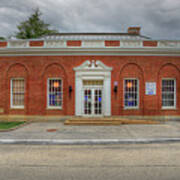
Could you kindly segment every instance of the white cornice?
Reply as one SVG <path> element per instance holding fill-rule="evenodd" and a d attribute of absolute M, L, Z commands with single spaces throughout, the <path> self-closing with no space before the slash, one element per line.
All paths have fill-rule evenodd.
<path fill-rule="evenodd" d="M 180 56 L 180 49 L 178 48 L 147 48 L 143 47 L 145 48 L 4 48 L 0 49 L 0 56 L 49 56 L 72 56 L 93 55 L 118 56 Z"/>

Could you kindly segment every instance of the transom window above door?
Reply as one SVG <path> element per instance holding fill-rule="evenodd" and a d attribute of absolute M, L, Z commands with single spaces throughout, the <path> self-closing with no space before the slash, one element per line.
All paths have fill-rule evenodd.
<path fill-rule="evenodd" d="M 83 85 L 88 86 L 99 86 L 97 85 L 102 86 L 103 84 L 103 80 L 83 80 Z"/>
<path fill-rule="evenodd" d="M 59 78 L 49 78 L 48 80 L 47 93 L 47 97 L 48 103 L 47 101 L 48 108 L 62 108 L 63 93 L 62 80 Z"/>

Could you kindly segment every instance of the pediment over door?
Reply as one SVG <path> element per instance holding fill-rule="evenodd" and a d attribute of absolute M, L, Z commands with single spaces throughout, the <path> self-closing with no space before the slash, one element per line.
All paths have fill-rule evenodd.
<path fill-rule="evenodd" d="M 79 66 L 74 68 L 75 71 L 103 71 L 101 72 L 108 71 L 112 71 L 112 68 L 107 66 L 102 62 L 98 60 L 97 61 L 93 60 L 92 61 L 88 60 L 86 61 Z"/>

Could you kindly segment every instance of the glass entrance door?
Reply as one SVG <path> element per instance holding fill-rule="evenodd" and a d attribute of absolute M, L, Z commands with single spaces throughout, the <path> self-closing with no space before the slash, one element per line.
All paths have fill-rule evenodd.
<path fill-rule="evenodd" d="M 94 116 L 98 115 L 102 115 L 102 87 L 86 87 L 85 89 L 84 87 L 83 94 L 83 114 L 86 115 Z"/>

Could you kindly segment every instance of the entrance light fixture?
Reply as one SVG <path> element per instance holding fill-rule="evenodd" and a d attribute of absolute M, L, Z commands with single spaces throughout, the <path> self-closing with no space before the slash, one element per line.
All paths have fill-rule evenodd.
<path fill-rule="evenodd" d="M 72 86 L 69 86 L 69 94 L 71 94 L 72 90 Z"/>
<path fill-rule="evenodd" d="M 114 90 L 112 90 L 116 93 L 117 93 L 118 87 L 118 82 L 116 80 L 114 83 Z"/>

